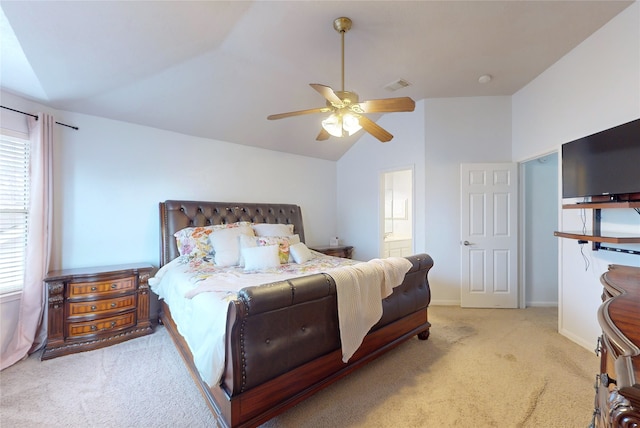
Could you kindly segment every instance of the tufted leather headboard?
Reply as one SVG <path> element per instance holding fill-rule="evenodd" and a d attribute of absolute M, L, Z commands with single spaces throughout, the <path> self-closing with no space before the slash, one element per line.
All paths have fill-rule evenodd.
<path fill-rule="evenodd" d="M 299 234 L 301 242 L 305 242 L 301 210 L 299 206 L 291 204 L 250 203 L 189 201 L 168 200 L 159 204 L 161 241 L 160 267 L 179 256 L 174 233 L 186 227 L 201 226 L 232 223 L 240 221 L 248 221 L 256 223 L 294 224 L 294 233 Z"/>

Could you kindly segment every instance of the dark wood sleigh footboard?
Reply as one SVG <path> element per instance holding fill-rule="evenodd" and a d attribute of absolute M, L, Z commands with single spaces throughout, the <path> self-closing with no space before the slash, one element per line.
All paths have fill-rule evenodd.
<path fill-rule="evenodd" d="M 233 427 L 250 427 L 260 425 L 391 349 L 414 336 L 424 339 L 428 338 L 430 325 L 428 321 L 427 310 L 431 298 L 427 275 L 433 264 L 432 258 L 425 253 L 406 258 L 413 263 L 402 284 L 394 289 L 392 295 L 383 300 L 383 316 L 367 335 L 361 346 L 347 363 L 343 363 L 337 314 L 337 296 L 333 279 L 328 274 L 317 274 L 255 287 L 246 287 L 239 292 L 238 299 L 230 303 L 227 320 L 225 369 L 220 384 L 210 387 L 203 381 L 194 365 L 191 353 L 184 339 L 179 333 L 167 305 L 161 301 L 161 318 L 209 406 L 218 417 L 219 425 Z M 160 204 L 162 245 L 161 264 L 165 264 L 176 256 L 175 244 L 172 240 L 174 231 L 187 226 L 246 220 L 274 223 L 294 223 L 296 233 L 302 233 L 302 217 L 298 207 L 293 205 L 235 204 L 227 208 L 222 203 L 168 201 Z"/>

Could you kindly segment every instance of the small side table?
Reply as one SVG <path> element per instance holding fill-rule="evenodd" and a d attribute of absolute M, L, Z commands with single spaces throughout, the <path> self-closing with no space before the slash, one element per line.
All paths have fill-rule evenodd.
<path fill-rule="evenodd" d="M 345 258 L 351 259 L 353 251 L 353 246 L 339 245 L 341 246 L 326 246 L 310 247 L 310 249 L 330 256 Z"/>

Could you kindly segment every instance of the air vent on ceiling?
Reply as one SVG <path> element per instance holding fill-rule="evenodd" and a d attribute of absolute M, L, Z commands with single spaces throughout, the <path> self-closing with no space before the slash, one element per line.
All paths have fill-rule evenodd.
<path fill-rule="evenodd" d="M 410 83 L 403 79 L 399 79 L 397 80 L 392 82 L 384 86 L 384 88 L 390 91 L 395 91 L 397 90 L 405 87 L 410 86 Z"/>

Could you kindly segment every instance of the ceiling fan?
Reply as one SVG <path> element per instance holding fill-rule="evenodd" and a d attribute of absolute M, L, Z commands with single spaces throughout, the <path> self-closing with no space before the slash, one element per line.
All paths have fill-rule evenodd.
<path fill-rule="evenodd" d="M 326 140 L 332 135 L 338 137 L 350 136 L 361 129 L 363 129 L 382 142 L 389 142 L 394 136 L 362 114 L 367 113 L 409 112 L 414 110 L 415 102 L 409 97 L 392 98 L 371 100 L 360 102 L 357 93 L 345 91 L 344 86 L 344 34 L 351 29 L 352 21 L 346 17 L 341 17 L 334 20 L 333 25 L 334 29 L 341 34 L 342 60 L 342 90 L 334 91 L 331 87 L 320 84 L 309 84 L 326 99 L 326 106 L 317 108 L 270 115 L 266 119 L 273 120 L 306 114 L 321 113 L 332 113 L 322 121 L 322 128 L 315 140 Z"/>

